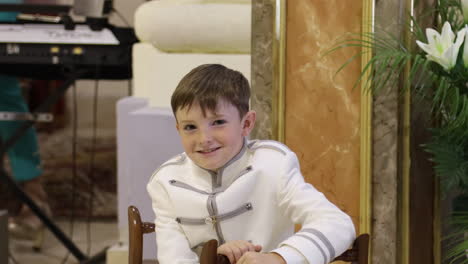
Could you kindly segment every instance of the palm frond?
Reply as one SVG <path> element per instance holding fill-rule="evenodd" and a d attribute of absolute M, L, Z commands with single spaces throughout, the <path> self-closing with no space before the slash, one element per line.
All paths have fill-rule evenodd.
<path fill-rule="evenodd" d="M 436 7 L 436 11 L 439 15 L 441 20 L 444 21 L 450 21 L 453 28 L 457 30 L 461 28 L 462 28 L 463 24 L 462 8 L 459 0 L 439 0 L 438 2 L 438 6 Z"/>
<path fill-rule="evenodd" d="M 468 161 L 466 152 L 468 148 L 467 140 L 465 139 L 445 134 L 443 129 L 433 129 L 434 136 L 429 142 L 423 145 L 425 150 L 432 155 L 431 159 L 434 163 L 435 174 L 441 179 L 442 195 L 444 196 L 452 190 L 462 185 L 468 186 Z"/>
<path fill-rule="evenodd" d="M 452 216 L 451 222 L 451 226 L 456 230 L 448 236 L 443 239 L 449 243 L 449 249 L 445 258 L 451 262 L 448 263 L 468 263 L 468 237 L 466 237 L 468 233 L 468 211 L 463 211 L 457 212 Z"/>

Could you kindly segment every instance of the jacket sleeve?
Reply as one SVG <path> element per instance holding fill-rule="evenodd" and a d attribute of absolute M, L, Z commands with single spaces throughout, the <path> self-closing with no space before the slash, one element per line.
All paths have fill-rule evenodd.
<path fill-rule="evenodd" d="M 147 191 L 148 191 L 152 201 L 152 206 L 156 216 L 155 223 L 155 228 L 157 247 L 157 258 L 160 264 L 187 263 L 199 263 L 199 257 L 195 252 L 191 250 L 189 243 L 181 227 L 175 220 L 172 203 L 163 185 L 157 179 L 153 178 L 147 186 Z"/>
<path fill-rule="evenodd" d="M 312 185 L 305 182 L 299 168 L 299 163 L 295 154 L 288 153 L 286 162 L 278 183 L 277 192 L 278 203 L 284 214 L 289 216 L 294 223 L 302 224 L 302 228 L 296 233 L 281 243 L 278 249 L 272 251 L 279 254 L 285 259 L 288 264 L 297 263 L 328 263 L 347 249 L 351 245 L 355 238 L 355 229 L 351 218 L 329 201 L 326 198 L 323 194 L 315 189 Z"/>

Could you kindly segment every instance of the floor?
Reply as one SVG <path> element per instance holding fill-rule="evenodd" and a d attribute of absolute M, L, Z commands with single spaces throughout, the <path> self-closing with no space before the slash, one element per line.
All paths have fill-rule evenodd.
<path fill-rule="evenodd" d="M 128 95 L 128 81 L 100 81 L 98 101 L 97 134 L 95 177 L 94 193 L 99 194 L 94 197 L 93 216 L 105 218 L 115 216 L 117 204 L 115 193 L 116 175 L 117 168 L 115 154 L 116 101 Z M 68 120 L 64 128 L 51 131 L 38 132 L 42 161 L 45 173 L 50 175 L 44 175 L 45 188 L 49 195 L 49 199 L 55 216 L 69 215 L 72 184 L 70 179 L 72 159 L 71 148 L 71 131 L 73 115 L 73 98 L 74 94 L 70 88 L 65 95 L 65 120 Z M 78 188 L 75 207 L 76 214 L 83 217 L 87 211 L 83 213 L 80 210 L 88 199 L 88 191 L 79 191 L 89 186 L 91 181 L 85 168 L 89 168 L 90 141 L 93 130 L 93 123 L 94 81 L 79 80 L 76 87 L 78 113 L 77 150 L 78 157 L 77 172 L 77 183 Z M 68 250 L 55 237 L 50 231 L 46 231 L 44 243 L 41 252 L 33 252 L 32 247 L 32 242 L 9 239 L 9 247 L 12 257 L 7 264 L 66 264 L 79 263 L 73 255 L 67 254 Z M 72 240 L 85 255 L 91 256 L 105 248 L 118 244 L 118 230 L 116 220 L 92 221 L 90 226 L 91 236 L 87 238 L 87 224 L 83 221 L 75 222 Z M 66 220 L 53 220 L 70 238 L 70 223 Z M 105 177 L 106 189 L 100 187 L 103 180 L 97 177 Z M 88 253 L 88 240 L 92 242 Z M 0 205 L 2 200 L 0 187 Z M 49 122 L 43 126 L 50 126 Z"/>
<path fill-rule="evenodd" d="M 52 264 L 67 263 L 65 264 L 79 263 L 73 255 L 67 253 L 66 247 L 62 245 L 50 231 L 46 231 L 44 242 L 41 252 L 34 252 L 29 241 L 9 240 L 10 255 L 13 257 L 9 259 L 9 264 L 27 264 L 31 263 L 38 264 Z M 116 221 L 109 221 L 94 221 L 89 224 L 90 236 L 87 236 L 88 230 L 88 224 L 83 221 L 73 223 L 73 241 L 78 248 L 87 256 L 92 256 L 101 251 L 105 248 L 114 245 L 118 244 L 118 230 Z M 70 239 L 70 223 L 67 221 L 58 221 L 55 222 Z"/>

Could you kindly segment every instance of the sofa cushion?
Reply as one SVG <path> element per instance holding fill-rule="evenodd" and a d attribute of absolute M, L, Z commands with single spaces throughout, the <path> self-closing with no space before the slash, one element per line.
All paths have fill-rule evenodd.
<path fill-rule="evenodd" d="M 140 41 L 150 43 L 160 50 L 165 52 L 210 53 L 250 53 L 251 25 L 251 8 L 250 1 L 240 0 L 235 1 L 219 0 L 180 0 L 176 1 L 172 0 L 148 1 L 138 7 L 135 14 L 135 31 Z"/>
<path fill-rule="evenodd" d="M 218 63 L 239 71 L 248 79 L 250 79 L 250 62 L 251 58 L 249 54 L 212 54 L 190 53 L 168 53 L 162 52 L 148 43 L 138 43 L 133 46 L 132 56 L 133 58 L 133 82 L 134 86 L 133 95 L 137 97 L 150 98 L 149 105 L 153 107 L 165 107 L 170 108 L 170 98 L 177 85 L 184 75 L 194 68 L 202 64 L 209 63 Z"/>

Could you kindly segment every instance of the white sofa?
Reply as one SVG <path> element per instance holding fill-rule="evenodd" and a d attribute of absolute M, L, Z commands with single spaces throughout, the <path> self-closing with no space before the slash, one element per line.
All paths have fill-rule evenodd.
<path fill-rule="evenodd" d="M 137 8 L 135 15 L 135 31 L 140 41 L 133 46 L 133 96 L 119 100 L 117 104 L 118 188 L 118 223 L 121 246 L 112 248 L 108 251 L 107 264 L 126 263 L 128 237 L 127 220 L 127 207 L 132 204 L 138 207 L 145 221 L 154 221 L 154 215 L 151 208 L 151 202 L 146 190 L 146 185 L 153 171 L 172 156 L 183 151 L 175 127 L 175 121 L 170 108 L 170 97 L 180 79 L 193 68 L 203 63 L 220 63 L 241 72 L 250 80 L 250 43 L 251 5 L 250 0 L 157 0 L 146 2 Z M 155 236 L 145 236 L 143 254 L 145 259 L 154 259 L 156 255 Z"/>
<path fill-rule="evenodd" d="M 136 33 L 141 42 L 134 45 L 133 50 L 133 64 L 134 96 L 139 97 L 149 98 L 151 106 L 170 107 L 170 97 L 178 82 L 183 76 L 196 66 L 206 63 L 220 63 L 242 72 L 250 80 L 250 70 L 251 8 L 250 1 L 242 0 L 233 1 L 221 0 L 160 0 L 147 2 L 139 7 L 135 14 L 135 27 Z"/>

